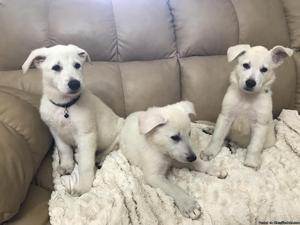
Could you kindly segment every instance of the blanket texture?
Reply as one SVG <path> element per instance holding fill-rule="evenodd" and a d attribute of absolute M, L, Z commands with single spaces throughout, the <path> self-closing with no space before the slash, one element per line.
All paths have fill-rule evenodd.
<path fill-rule="evenodd" d="M 159 189 L 152 188 L 144 182 L 143 173 L 137 167 L 131 166 L 119 150 L 111 153 L 106 159 L 101 169 L 97 170 L 96 177 L 91 190 L 79 197 L 73 197 L 68 192 L 78 180 L 78 170 L 77 165 L 71 175 L 60 177 L 56 170 L 59 162 L 57 151 L 54 152 L 53 171 L 55 190 L 52 194 L 49 203 L 50 222 L 54 225 L 85 224 L 94 225 L 109 224 L 113 225 L 132 224 L 152 225 L 157 224 L 165 225 L 186 224 L 209 225 L 262 224 L 268 222 L 300 222 L 300 117 L 296 111 L 284 110 L 276 122 L 277 141 L 274 147 L 264 150 L 262 157 L 262 165 L 260 170 L 256 171 L 243 165 L 246 149 L 236 148 L 236 153 L 232 154 L 229 148 L 224 147 L 220 153 L 211 163 L 222 166 L 228 171 L 228 177 L 223 180 L 198 172 L 185 169 L 172 169 L 168 178 L 181 187 L 188 193 L 196 198 L 202 208 L 202 216 L 197 220 L 193 220 L 183 217 L 175 205 L 172 199 Z M 201 131 L 209 125 L 201 124 L 193 124 L 193 142 L 196 149 L 200 150 L 205 148 L 211 136 Z"/>

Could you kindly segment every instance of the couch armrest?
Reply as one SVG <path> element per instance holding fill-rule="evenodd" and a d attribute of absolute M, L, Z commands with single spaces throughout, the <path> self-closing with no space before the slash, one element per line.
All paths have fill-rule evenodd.
<path fill-rule="evenodd" d="M 18 212 L 19 208 L 26 196 L 30 184 L 35 173 L 41 162 L 51 145 L 52 139 L 47 127 L 41 120 L 38 110 L 39 101 L 39 97 L 19 90 L 0 86 L 0 179 L 0 223 L 9 219 Z"/>

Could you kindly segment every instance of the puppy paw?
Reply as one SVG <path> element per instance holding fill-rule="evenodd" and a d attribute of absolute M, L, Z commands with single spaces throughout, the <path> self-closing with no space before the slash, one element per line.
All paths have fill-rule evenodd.
<path fill-rule="evenodd" d="M 228 172 L 226 170 L 222 169 L 215 168 L 211 168 L 207 171 L 206 172 L 207 174 L 213 176 L 214 176 L 220 179 L 224 179 L 228 176 Z"/>
<path fill-rule="evenodd" d="M 220 149 L 219 149 L 214 145 L 216 144 L 210 144 L 205 150 L 200 153 L 200 158 L 205 161 L 209 161 L 213 159 L 216 156 Z"/>
<path fill-rule="evenodd" d="M 213 159 L 214 158 L 216 154 L 213 152 L 207 149 L 203 151 L 200 153 L 200 158 L 205 161 L 209 161 Z"/>
<path fill-rule="evenodd" d="M 250 154 L 248 154 L 247 153 L 246 158 L 244 162 L 245 167 L 246 166 L 254 169 L 257 170 L 260 168 L 261 164 L 261 154 L 259 153 L 252 154 L 254 153 Z"/>
<path fill-rule="evenodd" d="M 71 174 L 74 168 L 74 161 L 72 160 L 67 160 L 69 161 L 64 161 L 59 164 L 61 165 L 59 165 L 57 170 L 60 175 L 67 175 Z"/>
<path fill-rule="evenodd" d="M 199 218 L 201 215 L 201 208 L 199 204 L 195 201 L 191 199 L 184 199 L 186 200 L 182 201 L 176 203 L 183 216 L 190 218 L 194 220 Z"/>

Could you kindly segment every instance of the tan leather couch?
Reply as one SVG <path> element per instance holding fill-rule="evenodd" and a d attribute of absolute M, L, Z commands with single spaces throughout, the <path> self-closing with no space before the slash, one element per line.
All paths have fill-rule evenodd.
<path fill-rule="evenodd" d="M 296 49 L 300 49 L 300 0 L 295 0 L 114 0 L 0 0 L 0 164 L 0 222 L 9 221 L 5 224 L 25 224 L 36 225 L 49 223 L 47 204 L 53 187 L 51 175 L 51 151 L 53 143 L 47 128 L 41 121 L 37 110 L 42 89 L 41 76 L 37 70 L 33 69 L 25 76 L 20 70 L 22 64 L 32 49 L 59 44 L 75 44 L 87 50 L 94 63 L 84 68 L 87 85 L 96 95 L 100 97 L 120 116 L 125 116 L 132 112 L 156 105 L 160 106 L 184 99 L 194 102 L 197 112 L 197 119 L 214 121 L 220 109 L 220 105 L 228 83 L 228 78 L 232 65 L 228 64 L 225 55 L 228 47 L 240 43 L 249 43 L 253 45 L 263 45 L 270 48 L 276 45 L 284 45 Z M 274 89 L 274 116 L 278 115 L 283 108 L 299 109 L 300 105 L 300 73 L 300 53 L 296 52 L 293 58 L 288 60 L 277 71 L 278 77 Z"/>

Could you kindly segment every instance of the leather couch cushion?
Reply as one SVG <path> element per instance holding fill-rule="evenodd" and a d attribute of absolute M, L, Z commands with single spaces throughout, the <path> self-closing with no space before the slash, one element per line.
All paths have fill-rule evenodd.
<path fill-rule="evenodd" d="M 238 44 L 239 33 L 238 20 L 233 6 L 230 0 L 221 0 L 223 1 L 215 0 L 189 0 L 188 2 L 180 0 L 171 0 L 170 3 L 171 12 L 174 16 L 174 23 L 178 50 L 181 57 L 200 55 L 217 55 L 226 54 L 228 46 Z"/>
<path fill-rule="evenodd" d="M 282 65 L 275 70 L 276 78 L 272 88 L 273 92 L 272 98 L 273 100 L 273 115 L 277 117 L 280 113 L 282 109 L 295 109 L 296 93 L 297 85 L 296 81 L 297 79 L 297 75 L 295 63 L 293 59 L 288 57 Z"/>
<path fill-rule="evenodd" d="M 16 216 L 15 216 L 8 222 L 5 223 L 5 225 L 50 225 L 49 217 L 48 212 L 48 202 L 50 198 L 51 192 L 40 187 L 32 184 L 29 189 L 28 193 L 24 202 L 23 201 L 22 207 Z"/>
<path fill-rule="evenodd" d="M 0 71 L 0 85 L 1 85 L 14 88 L 21 90 L 37 95 L 41 95 L 42 91 L 42 77 L 40 73 L 37 69 L 30 69 L 26 74 L 26 75 L 23 74 L 21 70 L 4 71 Z"/>
<path fill-rule="evenodd" d="M 255 0 L 247 1 L 235 0 L 231 0 L 236 10 L 237 15 L 239 24 L 239 43 L 248 43 L 252 45 L 262 45 L 268 48 L 272 48 L 276 45 L 280 45 L 289 46 L 289 33 L 287 25 L 284 11 L 281 0 Z"/>
<path fill-rule="evenodd" d="M 47 15 L 48 0 L 7 0 L 1 1 L 0 10 L 0 29 L 1 33 L 0 42 L 0 70 L 8 70 L 19 69 L 32 49 L 38 48 L 47 44 L 43 41 L 46 40 L 47 21 L 45 19 L 45 15 Z"/>
<path fill-rule="evenodd" d="M 52 173 L 53 172 L 52 165 L 52 159 L 53 149 L 50 149 L 47 154 L 41 163 L 40 167 L 39 167 L 34 179 L 34 184 L 35 184 L 49 191 L 55 190 L 54 189 L 54 187 Z"/>
<path fill-rule="evenodd" d="M 194 57 L 182 59 L 180 60 L 182 76 L 182 98 L 194 102 L 197 114 L 197 119 L 215 121 L 221 109 L 221 104 L 225 93 L 229 84 L 229 77 L 235 63 L 229 64 L 225 56 L 209 56 L 207 57 Z M 280 112 L 283 108 L 295 108 L 294 101 L 295 103 L 296 94 L 296 73 L 293 59 L 289 59 L 276 70 L 277 79 L 273 86 L 273 106 L 274 116 L 278 116 Z"/>
<path fill-rule="evenodd" d="M 122 83 L 121 73 L 119 63 L 107 62 L 93 62 L 93 65 L 86 65 L 84 71 L 85 80 L 87 88 L 91 90 L 95 95 L 99 97 L 120 116 L 125 116 L 125 112 L 124 97 Z"/>
<path fill-rule="evenodd" d="M 167 58 L 175 56 L 175 39 L 173 31 L 172 18 L 168 7 L 167 0 L 112 0 L 118 38 L 118 49 L 120 61 L 139 60 L 149 60 Z"/>
<path fill-rule="evenodd" d="M 209 57 L 193 57 L 180 59 L 181 70 L 182 76 L 182 97 L 184 100 L 188 100 L 194 103 L 197 115 L 197 119 L 204 120 L 215 121 L 221 109 L 221 105 L 223 97 L 229 84 L 229 77 L 232 67 L 232 65 L 227 62 L 227 58 L 224 56 L 211 56 Z"/>
<path fill-rule="evenodd" d="M 40 119 L 38 110 L 37 109 L 39 102 L 39 97 L 30 95 L 22 91 L 10 88 L 0 87 L 0 145 L 0 177 L 6 179 L 1 181 L 0 190 L 0 223 L 10 218 L 18 212 L 19 208 L 25 197 L 31 181 L 39 166 L 41 161 L 48 150 L 52 139 L 47 128 Z"/>
<path fill-rule="evenodd" d="M 287 19 L 288 24 L 291 43 L 291 47 L 300 49 L 300 5 L 300 1 L 298 0 L 282 0 L 282 4 L 284 5 Z"/>
<path fill-rule="evenodd" d="M 48 14 L 49 21 L 48 36 L 50 41 L 49 45 L 62 44 L 67 44 L 72 43 L 78 45 L 89 53 L 91 58 L 96 61 L 108 61 L 117 59 L 117 36 L 113 14 L 112 3 L 108 0 L 89 1 L 87 5 L 86 0 L 60 0 L 58 1 L 51 1 L 49 4 L 49 16 Z"/>
<path fill-rule="evenodd" d="M 180 100 L 180 86 L 179 69 L 176 58 L 171 59 L 159 60 L 153 61 L 137 62 L 133 62 L 121 63 L 120 67 L 123 83 L 123 89 L 125 98 L 125 104 L 126 116 L 133 112 L 141 110 L 145 110 L 147 107 L 156 106 L 162 106 L 168 104 L 174 103 Z"/>

